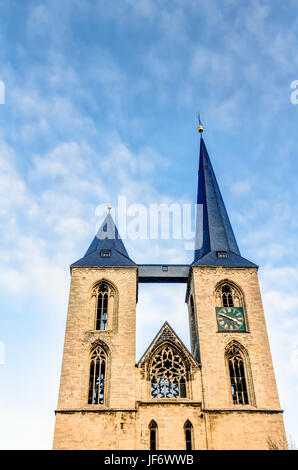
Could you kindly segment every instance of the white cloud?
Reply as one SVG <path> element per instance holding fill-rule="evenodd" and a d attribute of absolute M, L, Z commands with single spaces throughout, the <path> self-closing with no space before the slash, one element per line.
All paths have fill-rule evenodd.
<path fill-rule="evenodd" d="M 5 422 L 5 427 L 0 427 L 0 448 L 3 450 L 48 450 L 52 448 L 52 444 L 54 423 L 54 403 L 45 403 L 45 406 L 37 411 L 33 402 L 30 408 L 26 407 L 22 409 L 22 413 L 14 407 L 9 406 L 2 408 L 1 413 L 3 422 Z M 48 405 L 52 410 L 51 416 L 49 418 L 48 409 Z"/>
<path fill-rule="evenodd" d="M 282 314 L 285 315 L 288 311 L 292 311 L 296 308 L 297 302 L 297 294 L 290 294 L 279 291 L 270 290 L 265 292 L 263 296 L 263 300 L 266 304 L 270 312 L 274 311 L 272 312 L 278 311 L 278 315 Z"/>
<path fill-rule="evenodd" d="M 257 0 L 253 0 L 248 7 L 248 13 L 250 14 L 245 15 L 245 23 L 248 30 L 253 33 L 257 36 L 260 37 L 265 29 L 265 21 L 269 14 L 270 10 L 269 5 L 265 5 L 261 3 L 261 2 Z"/>
<path fill-rule="evenodd" d="M 30 205 L 30 202 L 26 194 L 26 187 L 23 181 L 18 174 L 18 172 L 15 167 L 15 151 L 9 146 L 2 142 L 0 146 L 0 215 L 9 215 L 13 209 Z"/>
<path fill-rule="evenodd" d="M 247 181 L 237 181 L 232 184 L 231 184 L 230 188 L 233 193 L 237 195 L 247 194 L 250 191 L 251 187 L 249 182 Z"/>
<path fill-rule="evenodd" d="M 69 238 L 74 238 L 79 241 L 85 239 L 89 234 L 90 228 L 90 224 L 83 220 L 77 217 L 68 217 L 58 222 L 54 228 L 54 230 L 66 240 Z"/>
<path fill-rule="evenodd" d="M 62 178 L 63 179 L 67 177 L 70 178 L 75 174 L 79 174 L 81 173 L 86 174 L 86 169 L 83 157 L 84 152 L 91 152 L 86 145 L 80 145 L 76 142 L 66 142 L 59 145 L 45 156 L 39 157 L 34 157 L 33 161 L 34 163 L 34 169 L 32 172 L 33 177 L 37 178 L 53 176 Z"/>
<path fill-rule="evenodd" d="M 287 431 L 297 442 L 297 425 L 296 411 L 297 377 L 294 371 L 297 370 L 297 354 L 298 346 L 297 337 L 298 321 L 296 312 L 297 308 L 298 274 L 298 267 L 276 267 L 266 266 L 260 270 L 260 282 L 265 314 L 273 360 L 281 404 L 285 411 L 284 418 Z"/>

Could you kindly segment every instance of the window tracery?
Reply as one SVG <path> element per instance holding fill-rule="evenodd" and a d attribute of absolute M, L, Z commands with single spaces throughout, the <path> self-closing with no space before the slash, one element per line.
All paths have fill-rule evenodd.
<path fill-rule="evenodd" d="M 239 289 L 235 287 L 232 283 L 225 281 L 218 286 L 216 290 L 216 305 L 224 307 L 243 307 L 243 300 L 242 295 Z"/>
<path fill-rule="evenodd" d="M 157 352 L 152 361 L 150 371 L 151 393 L 151 398 L 186 398 L 186 386 L 187 374 L 185 364 L 181 357 L 171 346 L 167 344 L 162 349 Z"/>
<path fill-rule="evenodd" d="M 112 328 L 115 300 L 115 289 L 111 284 L 106 281 L 102 281 L 93 288 L 91 299 L 92 301 L 93 311 L 95 311 L 95 330 L 106 330 Z"/>
<path fill-rule="evenodd" d="M 227 357 L 230 378 L 231 392 L 232 396 L 233 404 L 249 404 L 249 399 L 248 394 L 246 377 L 245 368 L 245 360 L 243 354 L 240 349 L 236 344 L 232 344 L 228 349 L 226 353 L 226 359 Z"/>
<path fill-rule="evenodd" d="M 104 404 L 105 397 L 106 381 L 107 356 L 103 348 L 99 344 L 91 351 L 90 366 L 89 383 L 88 404 Z"/>

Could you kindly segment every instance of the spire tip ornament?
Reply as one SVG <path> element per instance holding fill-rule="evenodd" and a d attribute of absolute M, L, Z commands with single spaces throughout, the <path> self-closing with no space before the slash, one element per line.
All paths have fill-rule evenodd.
<path fill-rule="evenodd" d="M 197 116 L 199 123 L 199 125 L 197 129 L 200 135 L 201 134 L 204 132 L 204 128 L 201 121 L 199 112 L 197 115 Z"/>
<path fill-rule="evenodd" d="M 110 212 L 112 208 L 112 206 L 113 205 L 109 204 L 107 206 L 108 211 Z"/>

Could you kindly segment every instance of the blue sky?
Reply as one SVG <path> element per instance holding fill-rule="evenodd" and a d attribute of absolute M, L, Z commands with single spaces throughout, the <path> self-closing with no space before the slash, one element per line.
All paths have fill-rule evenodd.
<path fill-rule="evenodd" d="M 297 126 L 298 106 L 291 103 L 291 82 L 298 79 L 297 33 L 298 29 L 297 1 L 266 1 L 138 0 L 92 0 L 0 1 L 0 78 L 5 84 L 5 104 L 0 104 L 0 210 L 1 238 L 0 251 L 1 339 L 5 352 L 4 364 L 0 365 L 1 387 L 0 401 L 1 413 L 0 444 L 2 448 L 50 448 L 52 444 L 54 413 L 57 401 L 69 284 L 69 265 L 83 255 L 89 245 L 98 222 L 96 207 L 103 203 L 116 204 L 118 195 L 125 195 L 129 203 L 195 202 L 199 141 L 196 131 L 196 114 L 199 110 L 205 127 L 205 140 L 242 254 L 260 266 L 259 275 L 278 386 L 288 435 L 298 443 L 297 417 L 298 371 L 298 318 L 296 312 L 298 273 L 297 212 Z M 141 286 L 137 312 L 138 330 L 137 345 L 139 358 L 164 321 L 168 320 L 184 341 L 189 344 L 186 306 L 183 302 L 185 286 Z M 184 250 L 182 241 L 126 240 L 126 246 L 132 259 L 140 263 L 159 262 L 188 263 L 192 254 Z"/>

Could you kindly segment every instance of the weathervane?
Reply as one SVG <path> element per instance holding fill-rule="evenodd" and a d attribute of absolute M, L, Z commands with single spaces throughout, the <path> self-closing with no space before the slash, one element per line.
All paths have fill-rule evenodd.
<path fill-rule="evenodd" d="M 202 134 L 204 132 L 204 128 L 201 121 L 200 117 L 200 113 L 198 113 L 197 116 L 198 122 L 199 120 L 199 125 L 197 129 L 200 134 Z"/>

